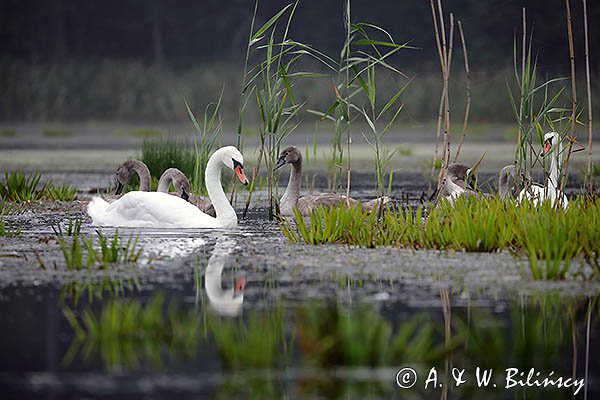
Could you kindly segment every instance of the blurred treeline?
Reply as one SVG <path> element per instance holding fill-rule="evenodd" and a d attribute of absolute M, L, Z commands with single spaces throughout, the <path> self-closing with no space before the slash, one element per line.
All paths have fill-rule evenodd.
<path fill-rule="evenodd" d="M 0 6 L 0 120 L 91 120 L 171 121 L 186 117 L 184 98 L 197 108 L 216 100 L 224 87 L 223 112 L 226 120 L 234 120 L 237 114 L 244 56 L 255 0 L 109 0 L 92 2 L 68 0 L 3 0 Z M 443 7 L 463 22 L 471 65 L 473 90 L 472 119 L 482 121 L 513 121 L 506 83 L 513 84 L 513 42 L 521 27 L 521 7 L 527 7 L 529 25 L 534 31 L 534 50 L 538 57 L 540 79 L 568 75 L 569 69 L 565 6 L 563 0 L 446 0 Z M 397 42 L 409 42 L 417 49 L 402 51 L 391 62 L 413 80 L 403 98 L 405 105 L 404 121 L 426 121 L 436 118 L 441 86 L 429 0 L 352 0 L 352 20 L 374 23 L 388 30 Z M 337 59 L 344 39 L 343 20 L 343 1 L 301 0 L 291 27 L 291 37 L 312 46 Z M 324 110 L 333 99 L 332 78 L 320 78 L 296 82 L 297 97 L 308 101 L 308 107 Z M 464 104 L 463 53 L 456 33 L 451 94 L 452 111 L 459 114 Z M 600 1 L 588 0 L 590 46 L 593 77 L 598 76 L 600 47 Z M 579 82 L 583 90 L 583 21 L 580 1 L 572 1 L 572 7 Z M 285 1 L 263 0 L 259 2 L 256 24 L 260 25 L 285 5 Z M 595 82 L 593 91 L 598 106 L 598 86 Z M 319 65 L 304 65 L 305 69 L 318 69 Z M 403 78 L 395 77 L 399 86 Z"/>

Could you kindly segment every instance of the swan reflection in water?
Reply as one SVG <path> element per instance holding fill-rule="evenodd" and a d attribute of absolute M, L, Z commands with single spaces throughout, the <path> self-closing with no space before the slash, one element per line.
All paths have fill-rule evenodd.
<path fill-rule="evenodd" d="M 205 289 L 211 308 L 217 313 L 221 315 L 233 317 L 241 314 L 243 306 L 243 293 L 246 283 L 245 275 L 241 274 L 236 277 L 234 287 L 227 289 L 222 289 L 222 275 L 225 263 L 231 259 L 230 255 L 235 247 L 236 242 L 230 238 L 226 238 L 220 237 L 216 243 L 205 271 Z"/>

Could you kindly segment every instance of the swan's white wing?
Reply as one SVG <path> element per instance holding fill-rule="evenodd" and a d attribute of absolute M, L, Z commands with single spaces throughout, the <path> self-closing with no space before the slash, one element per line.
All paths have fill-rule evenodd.
<path fill-rule="evenodd" d="M 144 192 L 134 191 L 126 194 L 118 200 L 107 206 L 103 213 L 98 210 L 100 206 L 88 206 L 88 212 L 92 216 L 94 224 L 110 226 L 135 227 L 210 228 L 219 227 L 217 220 L 201 212 L 197 207 L 178 197 L 159 192 Z"/>

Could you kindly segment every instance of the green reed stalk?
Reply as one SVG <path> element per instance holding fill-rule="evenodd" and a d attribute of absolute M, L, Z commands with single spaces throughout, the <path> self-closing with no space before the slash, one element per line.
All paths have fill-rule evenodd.
<path fill-rule="evenodd" d="M 587 0 L 582 0 L 583 5 L 584 21 L 585 56 L 586 70 L 586 80 L 588 115 L 588 152 L 586 173 L 584 182 L 588 192 L 592 191 L 593 184 L 591 179 L 592 169 L 592 146 L 593 130 L 591 88 L 590 79 L 589 54 L 588 22 L 587 13 Z"/>
<path fill-rule="evenodd" d="M 207 105 L 204 111 L 202 127 L 192 111 L 187 101 L 185 103 L 188 114 L 194 126 L 196 133 L 197 134 L 193 136 L 194 140 L 195 155 L 192 184 L 192 192 L 199 194 L 207 194 L 205 175 L 207 164 L 210 157 L 217 147 L 220 147 L 222 142 L 222 120 L 220 114 L 220 109 L 223 92 L 222 88 L 218 101 Z M 200 140 L 198 142 L 198 135 Z"/>
<path fill-rule="evenodd" d="M 574 46 L 570 5 L 570 0 L 565 0 L 567 23 L 568 40 L 571 72 L 571 89 L 572 99 L 571 128 L 570 137 L 568 138 L 569 144 L 565 163 L 564 167 L 561 171 L 561 180 L 560 191 L 563 191 L 567 179 L 568 167 L 573 148 L 573 142 L 576 141 L 577 105 L 576 80 L 575 61 Z"/>
<path fill-rule="evenodd" d="M 462 145 L 467 132 L 467 126 L 469 117 L 471 102 L 471 85 L 470 70 L 469 66 L 467 49 L 463 30 L 462 23 L 459 19 L 458 25 L 462 46 L 463 51 L 464 59 L 466 82 L 466 101 L 465 112 L 463 122 L 463 127 L 459 142 L 454 159 L 454 162 L 456 162 L 459 156 Z"/>

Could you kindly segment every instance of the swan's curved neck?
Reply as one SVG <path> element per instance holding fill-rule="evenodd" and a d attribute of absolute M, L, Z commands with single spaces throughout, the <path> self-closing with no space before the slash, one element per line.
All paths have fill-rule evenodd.
<path fill-rule="evenodd" d="M 292 163 L 292 167 L 288 184 L 286 189 L 281 199 L 280 204 L 280 209 L 282 213 L 291 214 L 293 208 L 296 204 L 300 196 L 300 189 L 303 170 L 302 159 L 301 157 L 294 163 Z"/>
<path fill-rule="evenodd" d="M 216 213 L 216 219 L 225 222 L 225 226 L 228 223 L 237 223 L 237 216 L 234 209 L 229 202 L 223 190 L 221 182 L 221 171 L 223 164 L 220 157 L 215 157 L 215 153 L 208 161 L 205 173 L 205 180 L 208 193 Z"/>
<path fill-rule="evenodd" d="M 157 192 L 168 192 L 174 177 L 172 171 L 168 171 L 168 172 L 162 175 L 158 183 Z"/>
<path fill-rule="evenodd" d="M 559 190 L 559 185 L 558 178 L 559 180 L 558 166 L 559 158 L 562 151 L 562 143 L 559 142 L 557 148 L 553 149 L 551 156 L 551 160 L 550 171 L 547 183 L 549 194 L 552 198 L 556 198 Z"/>
<path fill-rule="evenodd" d="M 499 176 L 499 181 L 498 188 L 500 197 L 504 198 L 510 194 L 513 188 L 516 183 L 516 169 L 512 166 L 507 166 L 502 169 Z"/>
<path fill-rule="evenodd" d="M 151 181 L 150 173 L 147 166 L 140 162 L 133 162 L 132 165 L 132 170 L 138 174 L 140 182 L 139 191 L 150 191 Z"/>

